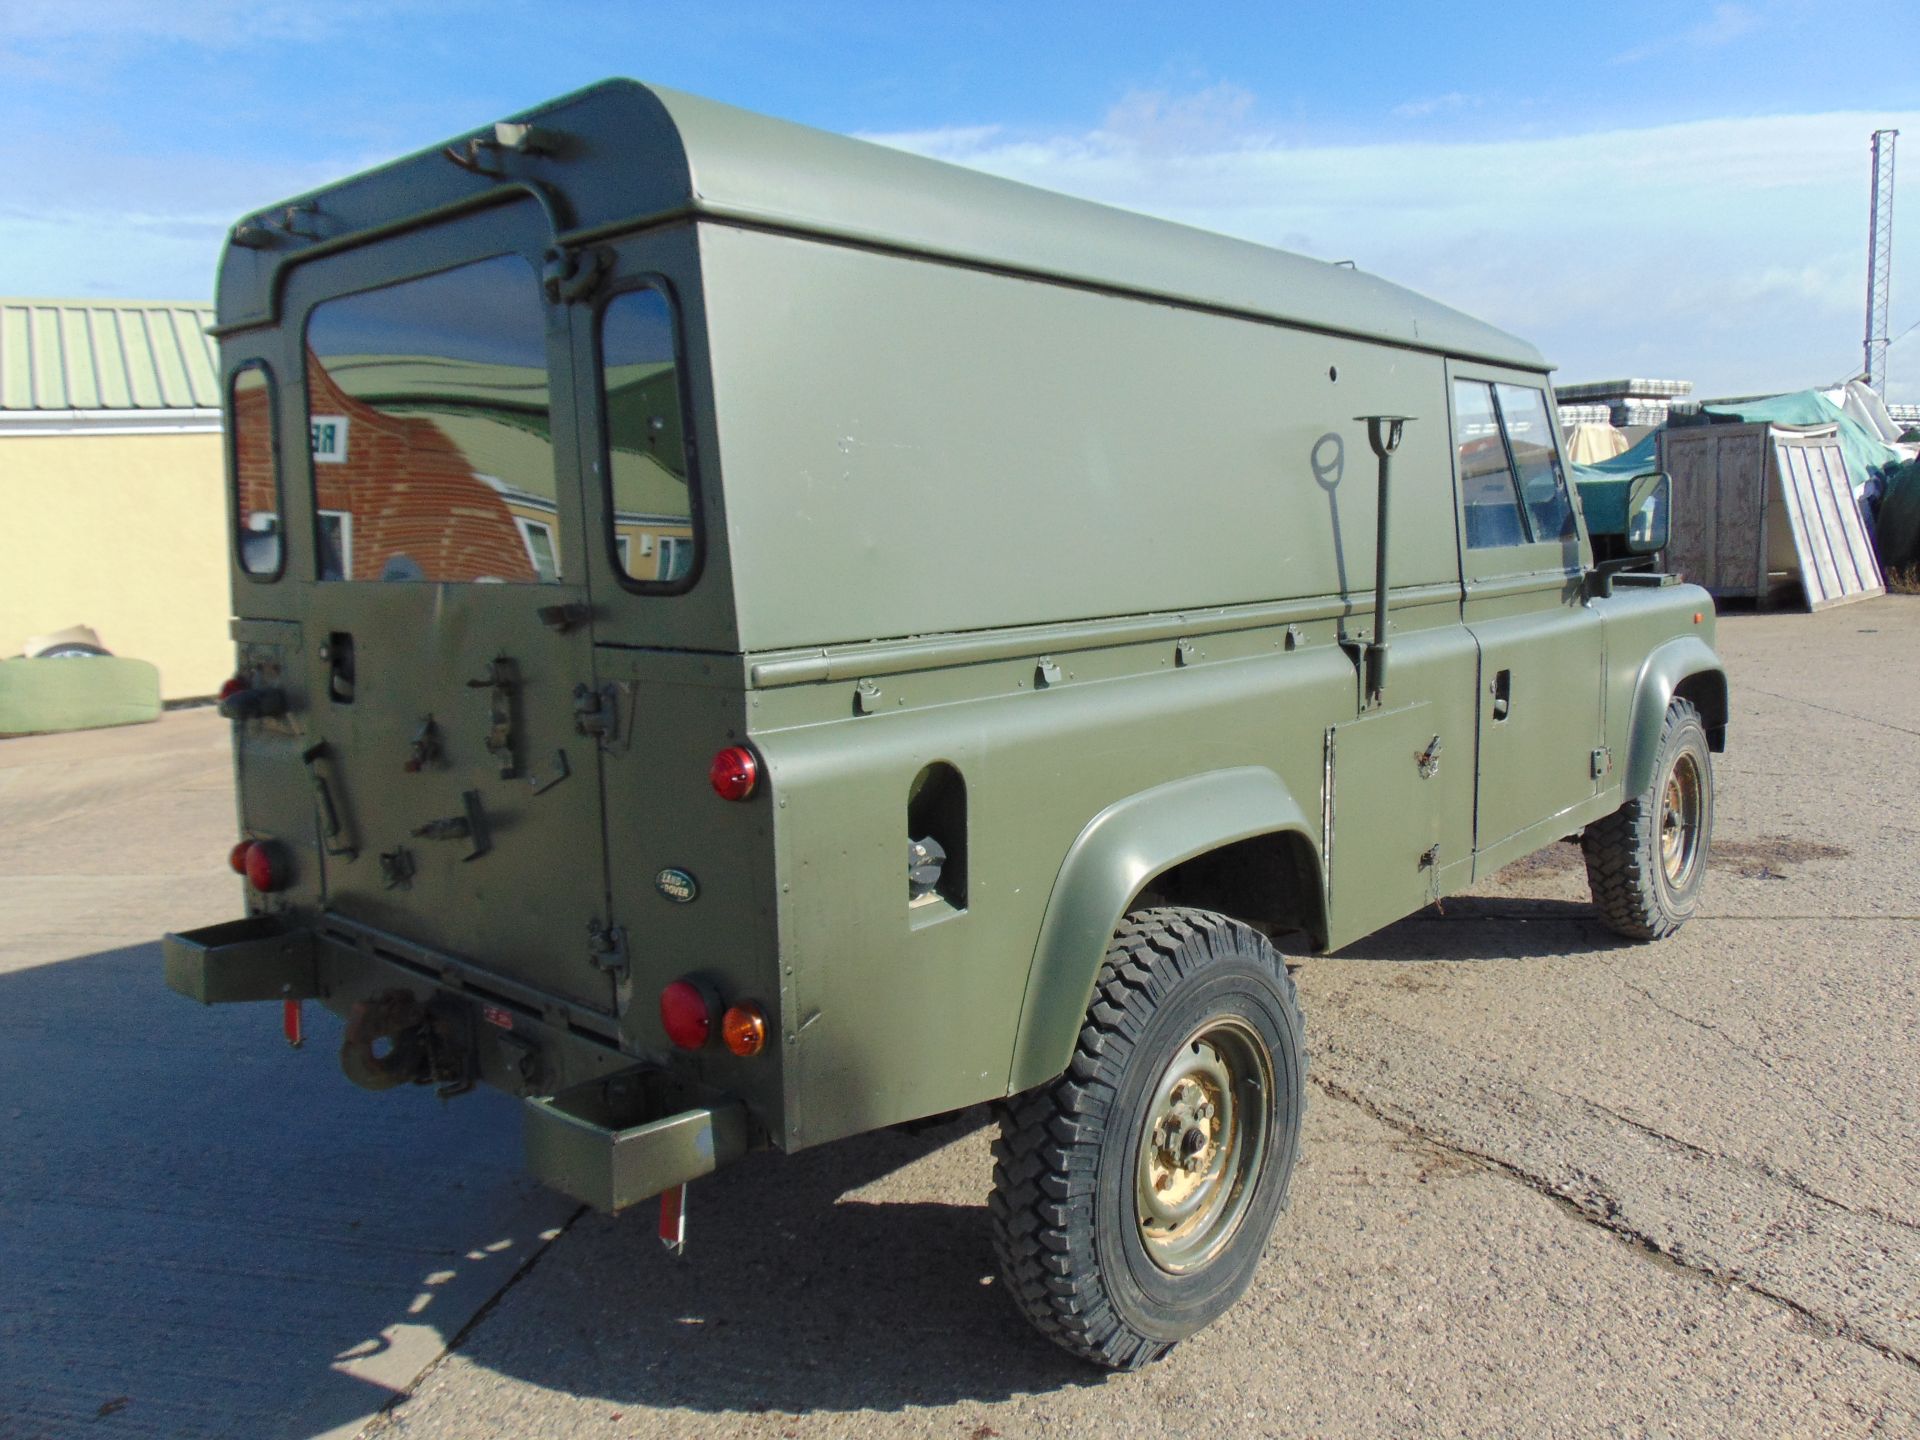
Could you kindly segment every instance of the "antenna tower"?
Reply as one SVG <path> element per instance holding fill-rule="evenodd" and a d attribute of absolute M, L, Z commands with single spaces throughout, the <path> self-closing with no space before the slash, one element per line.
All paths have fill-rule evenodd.
<path fill-rule="evenodd" d="M 1877 393 L 1884 394 L 1886 354 L 1888 343 L 1895 144 L 1898 130 L 1885 129 L 1874 132 L 1871 139 L 1872 169 L 1865 345 L 1866 385 Z"/>

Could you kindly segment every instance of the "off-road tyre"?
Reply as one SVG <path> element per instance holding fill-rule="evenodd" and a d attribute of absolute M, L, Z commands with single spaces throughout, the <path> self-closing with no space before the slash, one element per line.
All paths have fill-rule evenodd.
<path fill-rule="evenodd" d="M 1697 709 L 1685 699 L 1675 699 L 1667 709 L 1650 785 L 1609 816 L 1586 827 L 1582 841 L 1592 899 L 1603 921 L 1620 935 L 1637 940 L 1657 940 L 1672 934 L 1694 913 L 1707 867 L 1713 820 L 1713 783 L 1708 738 Z"/>
<path fill-rule="evenodd" d="M 1071 1063 L 1062 1076 L 1001 1106 L 990 1213 L 993 1242 L 1005 1286 L 1020 1310 L 1040 1332 L 1073 1354 L 1103 1368 L 1135 1369 L 1154 1360 L 1227 1310 L 1249 1285 L 1286 1196 L 1298 1146 L 1307 1060 L 1295 988 L 1281 958 L 1259 932 L 1217 913 L 1189 909 L 1154 909 L 1129 913 L 1111 941 Z M 1169 1097 L 1222 1094 L 1228 1098 L 1188 1133 L 1214 1128 L 1204 1150 L 1208 1174 L 1195 1178 L 1153 1167 L 1176 1152 L 1157 1143 L 1179 1106 Z M 1143 1218 L 1165 1195 L 1143 1200 L 1152 1174 L 1169 1184 L 1207 1186 L 1223 1207 L 1186 1239 Z M 1180 1245 L 1200 1252 L 1174 1274 L 1153 1256 L 1187 1258 Z M 1182 1067 L 1214 1064 L 1219 1068 L 1193 1081 Z M 1246 1080 L 1222 1057 L 1233 1051 Z"/>

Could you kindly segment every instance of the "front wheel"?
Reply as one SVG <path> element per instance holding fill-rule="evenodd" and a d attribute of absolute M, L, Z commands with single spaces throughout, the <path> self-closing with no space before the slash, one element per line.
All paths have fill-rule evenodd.
<path fill-rule="evenodd" d="M 1713 819 L 1713 789 L 1711 760 L 1705 728 L 1694 705 L 1677 698 L 1668 707 L 1650 786 L 1608 817 L 1587 827 L 1581 839 L 1593 901 L 1607 925 L 1631 939 L 1654 940 L 1673 934 L 1694 912 L 1706 871 Z"/>
<path fill-rule="evenodd" d="M 1062 1078 L 1008 1102 L 1002 1113 L 990 1209 L 996 1253 L 1007 1288 L 1029 1321 L 1063 1348 L 1102 1367 L 1132 1369 L 1149 1362 L 1223 1313 L 1249 1285 L 1285 1197 L 1297 1149 L 1306 1061 L 1295 990 L 1283 962 L 1263 936 L 1240 923 L 1205 910 L 1159 909 L 1130 913 L 1110 944 L 1072 1063 Z"/>

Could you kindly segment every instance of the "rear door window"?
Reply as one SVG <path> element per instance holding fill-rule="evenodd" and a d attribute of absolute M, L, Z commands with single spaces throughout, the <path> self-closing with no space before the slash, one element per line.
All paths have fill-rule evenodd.
<path fill-rule="evenodd" d="M 685 426 L 674 308 L 664 291 L 649 286 L 615 295 L 602 311 L 599 333 L 614 556 L 623 575 L 641 588 L 680 589 L 691 583 L 698 551 L 696 515 Z"/>
<path fill-rule="evenodd" d="M 235 490 L 236 550 L 242 571 L 258 580 L 279 577 L 284 560 L 281 518 L 281 490 L 275 393 L 270 374 L 263 362 L 251 361 L 235 369 L 229 384 L 228 424 L 229 464 Z"/>
<path fill-rule="evenodd" d="M 545 311 L 533 267 L 520 255 L 503 255 L 400 283 L 325 301 L 313 308 L 306 329 L 309 422 L 315 487 L 317 572 L 321 580 L 541 583 L 561 581 L 559 523 L 551 426 Z"/>

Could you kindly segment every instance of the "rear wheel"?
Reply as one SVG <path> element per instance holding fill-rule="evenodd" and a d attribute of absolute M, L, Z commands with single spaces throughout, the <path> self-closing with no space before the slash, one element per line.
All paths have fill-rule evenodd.
<path fill-rule="evenodd" d="M 1306 1056 L 1294 988 L 1281 959 L 1264 937 L 1237 921 L 1206 911 L 1161 909 L 1130 913 L 1109 947 L 1073 1061 L 1059 1080 L 1010 1101 L 1003 1111 L 990 1210 L 1000 1270 L 1015 1301 L 1037 1329 L 1071 1352 L 1100 1366 L 1131 1369 L 1149 1362 L 1223 1313 L 1249 1285 L 1285 1196 L 1297 1149 Z"/>
<path fill-rule="evenodd" d="M 1695 706 L 1681 698 L 1669 705 L 1650 785 L 1611 815 L 1587 827 L 1582 842 L 1593 900 L 1604 921 L 1617 932 L 1632 939 L 1653 940 L 1672 934 L 1694 913 L 1706 869 L 1713 821 L 1712 764 L 1705 730 Z"/>

